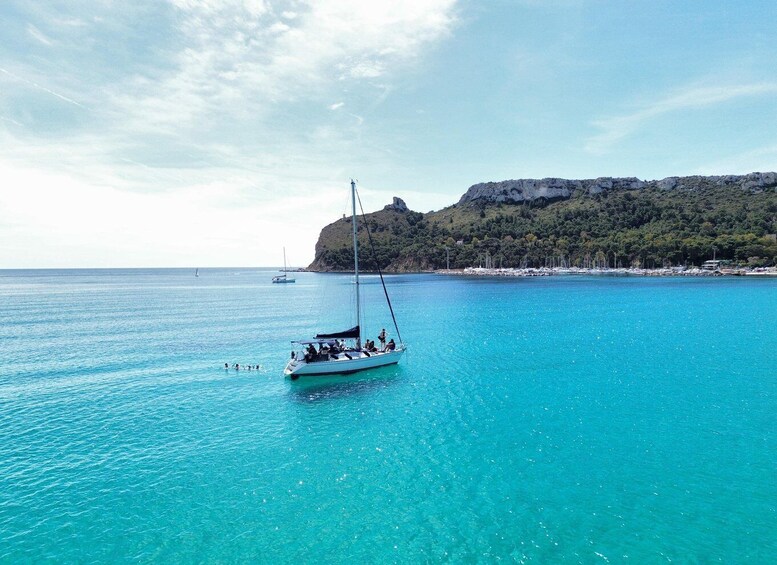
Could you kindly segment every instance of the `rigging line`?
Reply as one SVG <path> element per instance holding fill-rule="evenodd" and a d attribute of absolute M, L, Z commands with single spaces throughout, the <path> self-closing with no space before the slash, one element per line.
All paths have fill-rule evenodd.
<path fill-rule="evenodd" d="M 390 299 L 388 294 L 383 276 L 382 271 L 377 261 L 377 255 L 375 251 L 374 244 L 371 236 L 369 224 L 367 221 L 360 198 L 358 190 L 356 191 L 356 195 L 359 202 L 359 206 L 361 211 L 373 256 L 376 262 L 376 265 L 383 289 L 392 318 L 394 326 L 401 344 L 403 343 Z"/>

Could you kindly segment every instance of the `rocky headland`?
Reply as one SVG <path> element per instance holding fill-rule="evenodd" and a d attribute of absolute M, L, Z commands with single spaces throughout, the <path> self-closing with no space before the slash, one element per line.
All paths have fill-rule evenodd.
<path fill-rule="evenodd" d="M 365 220 L 358 220 L 363 250 L 359 265 L 366 270 L 382 269 L 391 272 L 430 271 L 445 268 L 461 269 L 482 265 L 527 269 L 560 266 L 585 269 L 616 268 L 650 269 L 700 265 L 708 259 L 721 259 L 733 267 L 761 268 L 777 265 L 777 172 L 756 172 L 745 175 L 667 177 L 659 180 L 643 180 L 633 177 L 607 177 L 579 180 L 554 178 L 509 180 L 472 184 L 454 205 L 424 214 L 410 210 L 402 198 L 394 197 L 392 203 L 365 217 L 376 249 L 366 249 Z M 316 244 L 314 261 L 307 269 L 315 271 L 352 271 L 351 219 L 346 217 L 324 227 Z"/>

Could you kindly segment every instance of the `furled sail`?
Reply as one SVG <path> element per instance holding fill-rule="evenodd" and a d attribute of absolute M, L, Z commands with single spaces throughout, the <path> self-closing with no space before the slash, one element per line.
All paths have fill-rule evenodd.
<path fill-rule="evenodd" d="M 339 332 L 318 334 L 316 335 L 316 339 L 358 339 L 360 335 L 360 326 L 356 326 L 347 330 Z"/>

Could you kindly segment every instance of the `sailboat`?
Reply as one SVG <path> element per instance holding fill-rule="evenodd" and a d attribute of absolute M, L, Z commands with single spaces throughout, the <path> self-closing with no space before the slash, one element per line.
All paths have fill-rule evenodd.
<path fill-rule="evenodd" d="M 195 273 L 195 277 L 199 277 L 199 270 L 200 269 L 196 268 Z"/>
<path fill-rule="evenodd" d="M 272 283 L 295 283 L 295 277 L 288 277 L 287 273 L 285 248 L 284 246 L 283 251 L 284 262 L 283 275 L 279 275 L 272 278 Z"/>
<path fill-rule="evenodd" d="M 407 348 L 402 341 L 382 274 L 379 268 L 378 272 L 397 335 L 400 344 L 395 344 L 393 339 L 386 345 L 381 344 L 380 349 L 362 343 L 361 338 L 362 333 L 360 323 L 361 312 L 359 274 L 356 205 L 356 183 L 351 179 L 352 222 L 354 257 L 355 299 L 355 325 L 350 329 L 338 332 L 316 334 L 315 339 L 292 341 L 291 357 L 284 370 L 284 374 L 293 379 L 303 376 L 316 376 L 352 373 L 398 363 Z"/>

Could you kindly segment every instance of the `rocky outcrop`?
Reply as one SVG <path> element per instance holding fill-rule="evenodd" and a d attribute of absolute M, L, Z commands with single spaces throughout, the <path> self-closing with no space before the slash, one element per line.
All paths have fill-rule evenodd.
<path fill-rule="evenodd" d="M 529 202 L 542 199 L 550 201 L 570 198 L 576 191 L 592 195 L 611 190 L 637 190 L 645 188 L 658 188 L 666 190 L 682 189 L 697 190 L 707 187 L 720 186 L 738 187 L 744 190 L 758 191 L 777 187 L 777 173 L 755 173 L 744 175 L 670 177 L 661 180 L 645 181 L 633 177 L 621 178 L 603 177 L 585 180 L 573 180 L 554 178 L 506 180 L 507 181 L 481 183 L 471 186 L 461 198 L 459 204 L 479 201 L 485 203 L 516 203 Z"/>
<path fill-rule="evenodd" d="M 385 206 L 384 209 L 385 210 L 401 212 L 405 212 L 409 210 L 405 202 L 401 198 L 394 196 L 392 203 Z"/>
<path fill-rule="evenodd" d="M 345 216 L 343 218 L 323 228 L 316 243 L 314 260 L 306 269 L 321 272 L 348 271 L 353 269 L 352 230 L 351 217 Z M 394 233 L 408 233 L 415 224 L 423 217 L 420 213 L 412 212 L 401 198 L 393 197 L 392 202 L 376 212 L 368 213 L 364 218 L 359 218 L 357 224 L 362 243 L 366 250 L 367 242 L 365 233 L 367 225 L 371 225 L 370 231 L 372 240 L 379 249 L 386 246 L 386 242 L 394 239 Z M 417 271 L 423 269 L 425 265 L 414 265 L 412 259 L 398 266 L 385 269 L 394 272 Z M 360 269 L 366 271 L 375 270 L 368 252 L 360 256 Z M 394 253 L 395 258 L 400 253 Z M 381 268 L 387 266 L 382 264 Z"/>

